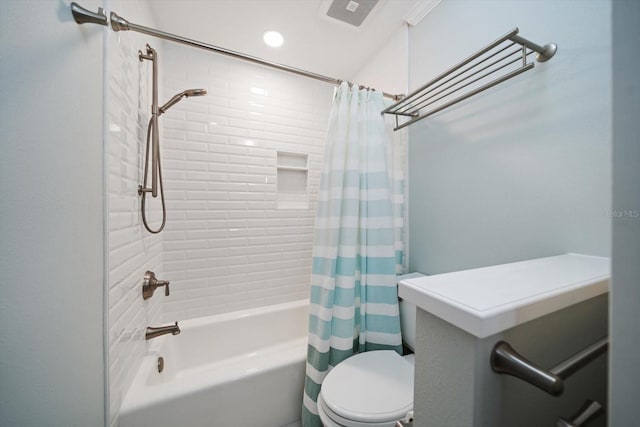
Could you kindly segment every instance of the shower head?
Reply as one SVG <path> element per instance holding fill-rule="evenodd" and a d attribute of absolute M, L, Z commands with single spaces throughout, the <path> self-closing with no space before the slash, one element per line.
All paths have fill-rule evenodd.
<path fill-rule="evenodd" d="M 193 96 L 203 96 L 207 94 L 207 90 L 202 88 L 198 88 L 200 89 L 189 89 L 184 91 L 183 93 L 186 97 Z"/>
<path fill-rule="evenodd" d="M 207 94 L 207 89 L 188 89 L 174 96 L 165 104 L 159 108 L 159 115 L 164 113 L 171 107 L 180 101 L 184 97 L 198 96 L 202 96 Z"/>

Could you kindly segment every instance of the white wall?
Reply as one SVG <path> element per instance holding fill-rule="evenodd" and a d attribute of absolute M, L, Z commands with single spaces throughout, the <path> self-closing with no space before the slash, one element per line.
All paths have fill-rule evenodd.
<path fill-rule="evenodd" d="M 138 61 L 138 50 L 145 52 L 147 43 L 158 52 L 158 66 L 161 73 L 163 68 L 162 41 L 133 32 L 118 32 L 108 31 L 107 36 L 107 124 L 107 160 L 108 180 L 107 184 L 108 234 L 108 290 L 105 310 L 108 310 L 109 370 L 109 422 L 113 427 L 117 425 L 120 406 L 146 352 L 145 330 L 147 326 L 162 326 L 163 288 L 156 292 L 152 299 L 143 300 L 141 291 L 144 273 L 148 270 L 154 271 L 162 280 L 162 234 L 151 234 L 143 228 L 140 210 L 140 198 L 137 193 L 137 186 L 142 183 L 147 126 L 151 114 L 152 88 L 152 61 Z M 146 1 L 111 0 L 108 7 L 132 22 L 153 27 L 151 9 Z M 147 203 L 149 224 L 155 229 L 160 223 L 160 204 L 149 195 Z M 157 86 L 161 89 L 162 84 L 160 78 Z"/>
<path fill-rule="evenodd" d="M 108 120 L 108 220 L 109 276 L 108 281 L 110 397 L 110 423 L 117 426 L 119 409 L 147 348 L 144 336 L 145 327 L 179 320 L 308 297 L 311 249 L 316 197 L 329 110 L 333 88 L 328 85 L 173 44 L 164 45 L 158 40 L 130 32 L 108 34 L 107 116 Z M 160 117 L 163 172 L 167 209 L 167 226 L 160 234 L 152 235 L 143 229 L 137 187 L 142 182 L 147 128 L 151 105 L 151 62 L 138 62 L 138 50 L 144 50 L 147 42 L 157 50 L 160 75 L 160 106 L 174 94 L 189 88 L 204 87 L 210 91 L 207 97 L 184 100 Z M 278 150 L 309 154 L 308 209 L 277 209 L 276 154 Z M 111 1 L 110 7 L 133 22 L 153 27 L 147 2 Z M 171 296 L 165 297 L 162 289 L 146 302 L 141 297 L 142 276 L 146 270 L 154 270 L 159 278 L 171 281 Z M 148 196 L 152 229 L 159 225 L 160 202 Z M 260 87 L 268 91 L 266 95 L 251 94 L 251 87 Z"/>
<path fill-rule="evenodd" d="M 184 99 L 161 117 L 163 162 L 168 214 L 166 229 L 163 233 L 163 267 L 166 278 L 172 281 L 171 297 L 164 299 L 164 321 L 171 321 L 308 298 L 316 201 L 333 87 L 324 83 L 180 45 L 167 44 L 164 49 L 163 66 L 165 99 L 190 88 L 207 88 L 208 96 Z M 278 203 L 277 151 L 308 154 L 308 207 L 284 208 Z"/>
<path fill-rule="evenodd" d="M 316 201 L 333 87 L 324 83 L 172 43 L 160 45 L 157 41 L 132 33 L 109 34 L 108 55 L 109 272 L 110 408 L 112 422 L 117 422 L 117 412 L 145 351 L 144 328 L 161 320 L 167 322 L 294 300 L 308 297 Z M 167 209 L 167 226 L 161 234 L 152 236 L 142 229 L 136 188 L 142 179 L 143 148 L 150 103 L 148 63 L 137 63 L 137 49 L 143 49 L 146 41 L 158 50 L 162 85 L 160 105 L 175 94 L 190 88 L 207 88 L 208 96 L 184 99 L 160 117 L 163 172 Z M 277 160 L 277 151 L 308 154 L 307 207 L 283 207 L 279 202 Z M 407 45 L 406 28 L 402 30 L 369 64 L 368 84 L 378 83 L 376 76 L 384 78 L 384 91 L 406 92 Z M 171 296 L 165 297 L 161 291 L 145 303 L 140 296 L 141 277 L 146 269 L 153 269 L 162 279 L 171 280 Z M 153 26 L 144 2 L 113 2 L 109 6 L 132 21 Z M 389 60 L 396 62 L 397 69 L 389 71 Z M 381 63 L 387 64 L 386 71 L 379 74 Z"/>
<path fill-rule="evenodd" d="M 374 55 L 365 62 L 354 76 L 349 77 L 350 81 L 391 94 L 407 94 L 409 74 L 409 60 L 408 25 L 401 25 L 391 36 L 385 44 L 379 47 Z"/>
<path fill-rule="evenodd" d="M 415 88 L 462 60 L 516 26 L 520 27 L 520 35 L 540 44 L 555 42 L 559 46 L 557 55 L 546 63 L 537 63 L 534 69 L 475 97 L 410 126 L 410 265 L 412 269 L 431 274 L 571 252 L 606 256 L 610 254 L 611 152 L 611 70 L 610 1 L 471 1 L 451 0 L 442 2 L 418 26 L 410 28 L 410 55 L 411 87 Z"/>
<path fill-rule="evenodd" d="M 103 29 L 98 26 L 79 26 L 72 19 L 66 1 L 0 1 L 0 123 L 2 146 L 0 158 L 0 356 L 0 426 L 104 426 L 103 302 Z M 95 11 L 101 1 L 87 0 L 82 5 Z"/>
<path fill-rule="evenodd" d="M 640 147 L 638 143 L 640 108 L 640 88 L 637 77 L 638 61 L 636 53 L 640 37 L 640 4 L 636 1 L 625 1 L 615 0 L 613 4 L 613 201 L 612 213 L 613 227 L 611 310 L 610 385 L 609 425 L 614 426 L 632 425 L 638 421 L 637 402 L 640 395 L 640 371 L 637 366 L 640 355 L 640 344 L 637 339 L 640 334 L 640 263 L 640 192 L 638 188 L 640 181 Z"/>
<path fill-rule="evenodd" d="M 117 426 L 119 410 L 148 345 L 144 337 L 146 327 L 211 314 L 299 299 L 308 297 L 311 247 L 316 195 L 329 110 L 333 88 L 328 85 L 177 45 L 132 32 L 109 32 L 107 42 L 107 101 L 108 229 L 109 405 L 110 425 Z M 160 135 L 168 224 L 161 233 L 153 235 L 143 228 L 137 186 L 142 183 L 147 127 L 151 109 L 151 61 L 138 61 L 138 50 L 144 50 L 147 42 L 158 52 L 160 106 L 176 93 L 189 88 L 203 87 L 209 89 L 209 96 L 183 100 L 160 117 Z M 309 209 L 277 209 L 276 150 L 309 153 Z M 109 7 L 134 23 L 154 27 L 150 5 L 145 1 L 110 1 Z M 150 300 L 143 301 L 141 293 L 142 280 L 145 270 L 153 270 L 160 279 L 171 280 L 171 295 L 167 298 L 161 288 Z M 151 228 L 160 225 L 160 202 L 147 196 Z M 267 89 L 267 95 L 252 94 L 252 86 Z"/>

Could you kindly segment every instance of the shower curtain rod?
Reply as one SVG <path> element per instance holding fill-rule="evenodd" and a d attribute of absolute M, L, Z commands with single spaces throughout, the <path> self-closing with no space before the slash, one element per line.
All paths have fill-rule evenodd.
<path fill-rule="evenodd" d="M 345 81 L 277 63 L 265 60 L 261 58 L 245 54 L 213 45 L 136 24 L 132 23 L 112 11 L 110 15 L 111 27 L 113 31 L 125 31 L 130 30 L 167 40 L 210 51 L 283 71 L 326 82 L 331 84 L 338 85 Z M 78 24 L 89 23 L 99 24 L 105 26 L 109 26 L 109 22 L 102 8 L 99 8 L 97 13 L 89 11 L 73 1 L 70 6 L 74 19 Z M 397 101 L 405 95 L 382 92 L 383 96 Z M 371 89 L 361 85 L 360 88 Z M 350 81 L 348 85 L 354 85 Z"/>

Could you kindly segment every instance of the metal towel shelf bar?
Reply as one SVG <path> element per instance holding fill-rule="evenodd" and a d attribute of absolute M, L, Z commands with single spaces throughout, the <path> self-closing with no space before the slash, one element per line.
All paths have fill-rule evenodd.
<path fill-rule="evenodd" d="M 603 406 L 598 402 L 591 400 L 587 400 L 583 406 L 574 417 L 572 417 L 570 421 L 563 418 L 559 419 L 556 424 L 556 427 L 580 427 L 586 424 L 597 417 L 604 412 Z"/>
<path fill-rule="evenodd" d="M 608 337 L 605 337 L 562 362 L 550 370 L 546 370 L 531 362 L 517 352 L 507 343 L 500 340 L 494 347 L 491 354 L 491 368 L 496 372 L 517 377 L 555 396 L 560 395 L 564 390 L 564 380 L 586 365 L 606 351 L 608 347 Z"/>
<path fill-rule="evenodd" d="M 537 51 L 536 58 L 538 62 L 544 62 L 550 59 L 556 53 L 557 47 L 553 42 L 542 47 L 516 34 L 520 31 L 516 28 L 506 34 L 430 81 L 401 100 L 382 111 L 383 114 L 392 114 L 396 116 L 396 126 L 394 130 L 398 130 L 427 117 L 533 68 L 534 63 L 527 63 L 527 56 Z M 403 123 L 398 123 L 398 116 L 406 116 L 411 119 Z M 451 96 L 464 89 L 468 91 L 457 97 Z M 499 76 L 492 80 L 488 78 L 495 74 Z M 518 67 L 514 66 L 519 62 L 523 63 Z"/>

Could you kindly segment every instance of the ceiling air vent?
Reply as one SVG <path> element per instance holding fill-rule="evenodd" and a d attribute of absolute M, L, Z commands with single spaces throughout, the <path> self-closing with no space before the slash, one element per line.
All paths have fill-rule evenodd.
<path fill-rule="evenodd" d="M 334 0 L 329 8 L 327 12 L 328 16 L 354 26 L 359 27 L 369 14 L 378 2 L 378 0 Z"/>

